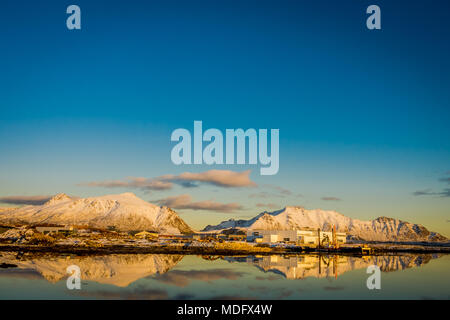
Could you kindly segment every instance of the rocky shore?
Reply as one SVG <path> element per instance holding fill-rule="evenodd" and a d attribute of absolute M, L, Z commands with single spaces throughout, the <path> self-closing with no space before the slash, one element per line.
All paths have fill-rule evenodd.
<path fill-rule="evenodd" d="M 48 245 L 12 244 L 0 244 L 0 251 L 33 252 L 71 253 L 83 255 L 86 254 L 121 254 L 131 253 L 164 254 L 188 254 L 211 255 L 231 255 L 254 254 L 268 255 L 273 254 L 304 253 L 354 254 L 359 255 L 370 254 L 370 255 L 394 253 L 450 253 L 450 247 L 446 246 L 399 245 L 393 245 L 375 244 L 364 247 L 370 249 L 369 253 L 361 251 L 362 246 L 354 245 L 343 246 L 337 249 L 329 248 L 314 248 L 295 246 L 278 246 L 274 247 L 253 245 L 242 243 L 213 244 L 197 243 L 171 244 L 155 244 L 135 245 L 113 244 L 98 246 L 60 244 Z"/>

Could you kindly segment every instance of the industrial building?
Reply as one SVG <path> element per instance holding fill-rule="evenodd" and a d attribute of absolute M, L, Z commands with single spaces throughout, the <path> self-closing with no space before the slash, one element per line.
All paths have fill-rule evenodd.
<path fill-rule="evenodd" d="M 320 240 L 320 244 L 332 244 L 335 240 L 338 245 L 346 242 L 346 233 L 328 231 L 330 232 L 310 229 L 294 230 L 257 230 L 247 230 L 247 242 L 270 243 L 292 243 L 299 244 L 318 245 Z"/>
<path fill-rule="evenodd" d="M 37 226 L 35 227 L 36 231 L 37 231 L 44 234 L 55 233 L 65 233 L 76 232 L 76 228 L 75 230 L 72 226 Z"/>

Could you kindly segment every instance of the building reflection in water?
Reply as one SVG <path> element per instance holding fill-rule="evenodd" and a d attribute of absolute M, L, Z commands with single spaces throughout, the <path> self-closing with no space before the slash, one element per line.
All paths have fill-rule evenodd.
<path fill-rule="evenodd" d="M 431 260 L 440 256 L 436 254 L 427 254 L 375 256 L 355 256 L 333 255 L 309 255 L 278 255 L 260 256 L 234 257 L 223 258 L 231 262 L 245 262 L 256 267 L 263 272 L 271 272 L 279 274 L 288 279 L 301 279 L 309 277 L 322 278 L 334 277 L 335 278 L 349 271 L 365 268 L 371 265 L 378 265 L 382 271 L 387 272 L 402 270 L 409 268 L 422 266 Z"/>

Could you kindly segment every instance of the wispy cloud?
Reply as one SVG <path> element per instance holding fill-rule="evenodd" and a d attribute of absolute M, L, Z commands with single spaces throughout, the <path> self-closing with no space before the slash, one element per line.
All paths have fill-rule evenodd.
<path fill-rule="evenodd" d="M 170 182 L 162 181 L 158 180 L 139 177 L 130 177 L 123 180 L 115 180 L 95 182 L 84 183 L 78 184 L 81 186 L 97 187 L 114 188 L 132 188 L 146 190 L 167 190 L 172 188 L 173 184 Z"/>
<path fill-rule="evenodd" d="M 275 209 L 280 208 L 280 206 L 276 204 L 272 203 L 256 203 L 256 207 L 265 208 Z"/>
<path fill-rule="evenodd" d="M 435 192 L 430 189 L 420 190 L 416 191 L 412 193 L 415 196 L 431 196 L 446 197 L 450 197 L 450 188 L 445 188 L 440 192 Z M 450 184 L 450 177 L 445 177 L 438 179 L 438 181 L 443 182 Z M 450 174 L 450 170 L 449 172 L 444 173 L 447 175 L 449 175 Z"/>
<path fill-rule="evenodd" d="M 254 193 L 249 195 L 249 198 L 269 198 L 271 196 L 268 192 L 262 191 L 263 192 Z"/>
<path fill-rule="evenodd" d="M 264 186 L 272 189 L 277 193 L 280 195 L 284 196 L 288 196 L 292 195 L 292 193 L 291 191 L 287 189 L 276 185 L 268 184 Z"/>
<path fill-rule="evenodd" d="M 183 183 L 188 183 L 187 187 L 188 186 L 195 186 L 191 184 L 202 183 L 209 184 L 220 187 L 253 187 L 258 186 L 249 178 L 250 170 L 239 172 L 232 171 L 228 170 L 211 170 L 203 172 L 197 173 L 185 172 L 178 175 L 167 175 L 155 178 L 162 181 L 168 181 L 176 183 L 183 185 Z"/>
<path fill-rule="evenodd" d="M 430 189 L 426 189 L 424 190 L 419 190 L 412 193 L 415 196 L 432 195 L 436 195 L 436 193 L 431 191 Z"/>
<path fill-rule="evenodd" d="M 39 205 L 43 204 L 49 200 L 50 200 L 51 196 L 47 196 L 40 195 L 36 196 L 12 196 L 0 197 L 0 203 L 8 204 L 23 205 Z"/>
<path fill-rule="evenodd" d="M 450 177 L 446 177 L 439 179 L 439 181 L 449 183 L 450 185 Z"/>
<path fill-rule="evenodd" d="M 446 188 L 439 192 L 434 192 L 429 189 L 416 191 L 412 193 L 415 196 L 429 196 L 446 197 L 450 197 L 450 188 Z"/>
<path fill-rule="evenodd" d="M 266 184 L 261 186 L 263 188 L 269 189 L 271 191 L 262 191 L 250 194 L 248 198 L 261 198 L 265 199 L 273 197 L 276 198 L 284 198 L 284 197 L 293 195 L 293 192 L 285 188 L 275 185 L 270 184 Z M 296 196 L 300 196 L 302 195 L 298 195 Z"/>
<path fill-rule="evenodd" d="M 185 194 L 181 194 L 183 195 L 174 196 L 161 199 L 154 201 L 160 205 L 165 206 L 176 209 L 188 209 L 195 210 L 214 211 L 218 212 L 231 213 L 237 210 L 241 210 L 243 208 L 240 204 L 236 203 L 221 203 L 214 201 L 209 200 L 203 201 L 192 201 L 191 195 Z"/>
<path fill-rule="evenodd" d="M 198 173 L 185 172 L 178 175 L 169 174 L 153 178 L 135 177 L 129 177 L 123 180 L 96 181 L 78 184 L 81 186 L 113 188 L 127 188 L 140 189 L 145 191 L 156 190 L 168 190 L 173 188 L 174 184 L 187 188 L 200 186 L 198 184 L 208 184 L 220 187 L 228 188 L 241 187 L 256 187 L 257 185 L 249 178 L 250 170 L 238 172 L 227 170 L 211 170 Z"/>
<path fill-rule="evenodd" d="M 325 201 L 341 201 L 341 199 L 337 197 L 330 196 L 327 196 L 320 198 Z"/>

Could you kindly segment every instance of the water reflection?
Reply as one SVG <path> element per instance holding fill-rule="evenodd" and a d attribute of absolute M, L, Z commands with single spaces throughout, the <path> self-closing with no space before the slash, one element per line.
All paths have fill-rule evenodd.
<path fill-rule="evenodd" d="M 427 263 L 431 260 L 440 256 L 436 254 L 414 254 L 409 255 L 371 256 L 358 257 L 354 256 L 326 255 L 306 255 L 284 256 L 280 255 L 262 256 L 234 257 L 226 257 L 225 259 L 230 262 L 245 262 L 256 267 L 263 272 L 270 272 L 281 275 L 288 279 L 303 279 L 308 277 L 323 278 L 333 277 L 335 278 L 349 271 L 366 268 L 370 265 L 376 265 L 380 267 L 381 271 L 386 272 L 401 270 L 414 267 L 419 267 Z"/>
<path fill-rule="evenodd" d="M 450 296 L 449 287 L 444 280 L 449 278 L 450 255 L 443 257 L 436 263 L 429 262 L 442 256 L 437 254 L 411 254 L 376 256 L 313 255 L 225 256 L 195 256 L 143 254 L 126 254 L 95 256 L 87 256 L 44 254 L 19 254 L 11 252 L 0 252 L 0 299 L 202 299 L 290 299 L 405 298 L 443 298 L 447 300 Z M 367 275 L 364 269 L 373 264 L 378 265 L 384 273 L 393 274 L 383 276 L 383 290 L 375 292 L 366 288 Z M 68 276 L 65 269 L 72 264 L 79 265 L 81 272 L 82 290 L 67 290 L 65 280 Z M 412 272 L 392 272 L 407 269 Z M 429 263 L 430 267 L 421 268 Z"/>
<path fill-rule="evenodd" d="M 149 277 L 162 283 L 179 287 L 187 287 L 193 281 L 211 282 L 221 279 L 233 281 L 238 279 L 246 273 L 241 270 L 224 266 L 213 268 L 198 268 L 171 270 L 183 259 L 183 255 L 129 254 L 94 256 L 76 256 L 72 255 L 28 254 L 23 255 L 11 252 L 1 252 L 0 257 L 0 265 L 9 266 L 9 268 L 0 269 L 0 277 L 15 277 L 33 279 L 42 277 L 51 283 L 55 283 L 67 277 L 66 268 L 74 264 L 80 267 L 82 280 L 113 285 L 119 287 L 125 287 L 138 280 Z M 363 257 L 332 255 L 302 255 L 282 256 L 284 255 L 227 257 L 215 256 L 203 256 L 198 266 L 216 263 L 216 260 L 229 262 L 233 264 L 241 264 L 253 266 L 262 272 L 276 274 L 288 279 L 302 279 L 310 277 L 321 278 L 337 277 L 349 271 L 365 268 L 370 265 L 378 265 L 382 271 L 387 272 L 422 266 L 431 260 L 440 256 L 436 254 L 412 254 L 408 255 L 372 256 Z"/>
<path fill-rule="evenodd" d="M 240 277 L 244 275 L 244 273 L 239 271 L 235 271 L 230 269 L 220 268 L 214 268 L 216 269 L 200 270 L 175 270 L 168 273 L 154 276 L 154 279 L 167 284 L 174 285 L 180 287 L 185 287 L 189 285 L 192 281 L 201 281 L 211 283 L 216 280 L 236 280 Z"/>
<path fill-rule="evenodd" d="M 138 280 L 152 275 L 165 273 L 182 260 L 183 255 L 163 255 L 141 254 L 129 254 L 97 256 L 51 255 L 35 255 L 29 254 L 23 255 L 10 252 L 6 252 L 0 253 L 0 264 L 12 264 L 17 265 L 17 268 L 9 268 L 4 272 L 0 271 L 0 276 L 14 276 L 19 277 L 27 275 L 27 277 L 40 275 L 50 282 L 55 283 L 68 276 L 66 270 L 69 265 L 76 265 L 80 267 L 82 280 L 114 285 L 120 287 L 125 287 Z"/>

